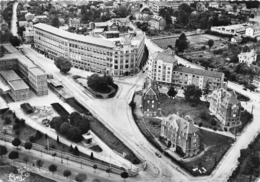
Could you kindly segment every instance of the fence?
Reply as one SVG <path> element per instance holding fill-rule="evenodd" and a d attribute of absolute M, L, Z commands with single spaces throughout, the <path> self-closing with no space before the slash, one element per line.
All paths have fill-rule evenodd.
<path fill-rule="evenodd" d="M 94 160 L 77 156 L 64 152 L 53 149 L 50 149 L 49 151 L 42 146 L 34 143 L 33 142 L 32 149 L 37 151 L 40 152 L 51 155 L 56 153 L 56 157 L 58 157 L 62 159 L 63 160 L 69 160 L 77 163 L 81 165 L 84 165 L 92 167 L 95 164 L 99 167 L 97 168 L 106 171 L 109 167 L 112 173 L 120 175 L 125 169 L 121 167 L 119 167 L 113 164 L 109 164 L 101 161 L 99 160 Z M 14 137 L 9 135 L 4 135 L 0 134 L 0 139 L 1 139 L 7 142 L 12 142 L 14 139 Z M 22 142 L 21 146 L 24 146 L 24 143 L 27 141 L 21 140 Z M 130 170 L 128 175 L 133 176 L 131 172 Z"/>

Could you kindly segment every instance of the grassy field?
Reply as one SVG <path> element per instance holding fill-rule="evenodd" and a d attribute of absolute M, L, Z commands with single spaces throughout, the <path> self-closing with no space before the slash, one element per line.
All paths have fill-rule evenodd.
<path fill-rule="evenodd" d="M 200 117 L 201 113 L 203 112 L 207 112 L 210 118 L 213 118 L 213 116 L 211 116 L 210 117 L 208 107 L 209 109 L 209 103 L 201 101 L 197 106 L 192 106 L 187 102 L 186 102 L 184 98 L 177 98 L 171 99 L 167 96 L 164 94 L 160 94 L 160 98 L 161 108 L 163 116 L 167 116 L 174 113 L 174 114 L 178 113 L 180 116 L 184 116 L 188 115 L 192 118 L 193 118 L 194 123 L 197 124 L 202 123 L 202 126 L 209 128 L 217 128 L 218 130 L 222 130 L 219 123 L 216 123 L 216 125 L 212 125 L 210 120 L 205 120 Z"/>
<path fill-rule="evenodd" d="M 233 142 L 233 139 L 207 131 L 200 129 L 201 146 L 202 145 L 204 145 L 204 149 L 209 148 L 203 155 L 190 162 L 183 162 L 183 165 L 192 170 L 194 168 L 200 167 L 204 167 L 207 171 L 206 174 L 210 174 L 211 172 L 214 168 L 216 164 L 220 161 L 222 157 L 229 148 Z"/>
<path fill-rule="evenodd" d="M 161 129 L 161 121 L 160 119 L 152 118 L 148 117 L 150 118 L 144 118 L 145 125 L 147 126 L 147 127 L 155 137 L 159 138 Z"/>
<path fill-rule="evenodd" d="M 213 48 L 223 47 L 221 46 L 223 45 L 221 40 L 222 39 L 218 37 L 213 35 L 203 34 L 201 35 L 199 35 L 187 36 L 188 41 L 190 42 L 190 46 L 200 46 L 200 47 L 204 45 L 207 46 L 207 41 L 211 39 L 215 41 L 214 42 Z M 170 38 L 154 40 L 152 41 L 155 43 L 160 47 L 164 49 L 166 49 L 168 45 L 172 45 L 174 48 L 175 46 L 176 39 L 179 37 L 175 37 L 177 38 Z"/>

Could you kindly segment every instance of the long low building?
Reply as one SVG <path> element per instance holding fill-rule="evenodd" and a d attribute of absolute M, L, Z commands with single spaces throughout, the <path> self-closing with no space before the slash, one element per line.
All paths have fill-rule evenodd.
<path fill-rule="evenodd" d="M 10 95 L 14 101 L 18 101 L 25 100 L 29 98 L 29 88 L 27 84 L 12 70 L 2 70 L 1 72 L 0 70 L 0 74 L 2 77 L 7 83 L 10 87 L 11 88 L 9 92 Z"/>
<path fill-rule="evenodd" d="M 47 74 L 30 60 L 25 56 L 23 55 L 16 49 L 10 44 L 3 44 L 2 46 L 4 47 L 5 51 L 5 55 L 1 58 L 0 59 L 0 70 L 17 70 L 23 76 L 23 80 L 25 80 L 27 84 L 29 84 L 36 94 L 40 96 L 41 95 L 46 95 L 48 94 L 47 75 Z"/>
<path fill-rule="evenodd" d="M 143 55 L 145 43 L 145 34 L 141 31 L 137 31 L 132 34 L 128 34 L 127 36 L 113 39 L 107 39 L 103 37 L 97 37 L 80 35 L 62 30 L 43 23 L 39 23 L 34 26 L 34 45 L 36 49 L 41 51 L 49 57 L 54 59 L 58 57 L 64 57 L 69 59 L 74 67 L 77 68 L 98 73 L 105 73 L 114 76 L 132 75 L 138 72 L 140 63 Z"/>

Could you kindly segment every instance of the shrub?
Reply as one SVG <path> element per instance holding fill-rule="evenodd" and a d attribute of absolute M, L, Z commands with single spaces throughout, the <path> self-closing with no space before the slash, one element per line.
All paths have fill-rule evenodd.
<path fill-rule="evenodd" d="M 217 131 L 217 128 L 215 127 L 212 128 L 214 129 L 212 130 Z"/>
<path fill-rule="evenodd" d="M 29 141 L 33 143 L 35 142 L 35 137 L 36 136 L 32 135 L 29 137 Z"/>
<path fill-rule="evenodd" d="M 215 126 L 217 123 L 215 119 L 213 117 L 211 120 L 211 125 Z"/>
<path fill-rule="evenodd" d="M 20 128 L 19 124 L 16 124 L 16 122 L 13 126 L 13 130 L 19 130 Z"/>
<path fill-rule="evenodd" d="M 4 120 L 4 125 L 8 125 L 12 123 L 11 119 L 9 118 L 11 117 L 5 117 Z"/>
<path fill-rule="evenodd" d="M 42 133 L 37 130 L 36 135 L 35 133 L 35 138 L 36 140 L 41 138 L 42 137 Z"/>
<path fill-rule="evenodd" d="M 96 94 L 95 97 L 99 98 L 103 98 L 103 96 L 99 94 Z"/>
<path fill-rule="evenodd" d="M 203 125 L 203 123 L 201 121 L 199 124 L 199 127 L 202 127 Z"/>

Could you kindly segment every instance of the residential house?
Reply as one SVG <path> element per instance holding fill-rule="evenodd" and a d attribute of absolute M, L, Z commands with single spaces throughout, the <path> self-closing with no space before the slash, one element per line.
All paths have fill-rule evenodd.
<path fill-rule="evenodd" d="M 223 127 L 228 129 L 234 127 L 241 125 L 240 117 L 241 113 L 241 104 L 237 97 L 236 93 L 233 91 L 229 91 L 224 88 L 220 88 L 218 89 L 213 91 L 211 95 L 209 95 L 208 99 L 210 103 L 209 109 L 212 114 L 218 119 L 223 126 Z"/>
<path fill-rule="evenodd" d="M 230 43 L 233 44 L 238 44 L 242 42 L 242 37 L 240 36 L 233 36 L 231 39 Z"/>
<path fill-rule="evenodd" d="M 219 8 L 219 3 L 214 1 L 213 2 L 209 2 L 208 7 L 215 8 Z"/>
<path fill-rule="evenodd" d="M 162 120 L 161 128 L 161 132 L 160 136 L 164 138 L 168 143 L 168 145 L 176 151 L 176 152 L 184 154 L 184 157 L 190 157 L 194 156 L 198 154 L 200 150 L 200 139 L 199 130 L 194 124 L 192 120 L 189 116 L 185 116 L 185 118 L 183 118 L 175 114 L 172 114 Z"/>
<path fill-rule="evenodd" d="M 156 83 L 149 79 L 144 83 L 144 88 L 142 94 L 142 107 L 144 116 L 154 117 L 157 116 L 158 112 L 160 109 L 159 93 L 158 86 Z"/>
<path fill-rule="evenodd" d="M 255 38 L 259 39 L 260 37 L 260 26 L 258 25 L 256 26 L 251 26 L 246 28 L 245 32 L 245 36 L 253 38 Z"/>
<path fill-rule="evenodd" d="M 242 52 L 238 55 L 239 63 L 246 63 L 247 65 L 251 65 L 252 63 L 252 62 L 256 61 L 257 55 L 255 50 L 253 49 L 249 52 Z"/>
<path fill-rule="evenodd" d="M 166 26 L 166 22 L 163 17 L 155 15 L 154 15 L 149 22 L 150 28 L 153 29 L 160 30 L 164 30 L 165 26 Z"/>
<path fill-rule="evenodd" d="M 68 22 L 69 27 L 75 27 L 77 30 L 81 25 L 81 23 L 80 18 L 70 18 L 69 17 Z"/>

